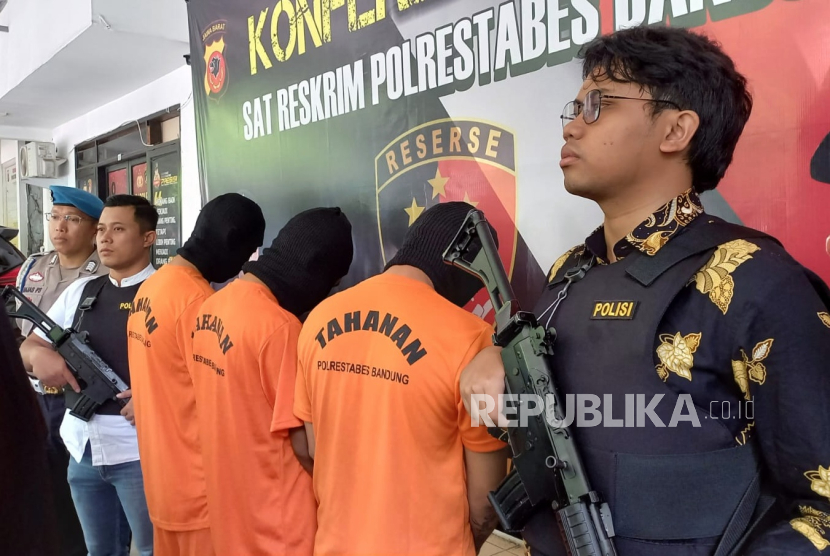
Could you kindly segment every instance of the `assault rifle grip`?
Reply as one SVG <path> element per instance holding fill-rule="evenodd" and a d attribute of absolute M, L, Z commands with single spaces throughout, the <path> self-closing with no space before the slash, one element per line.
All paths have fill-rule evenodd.
<path fill-rule="evenodd" d="M 521 395 L 531 395 L 553 405 L 527 419 L 527 426 L 508 426 L 508 437 L 513 456 L 513 470 L 488 498 L 507 531 L 520 531 L 540 506 L 549 505 L 556 511 L 557 521 L 567 543 L 566 549 L 573 556 L 617 556 L 612 539 L 614 533 L 609 507 L 590 486 L 573 437 L 566 427 L 562 426 L 561 406 L 546 358 L 553 354 L 552 347 L 555 334 L 539 326 L 533 314 L 521 311 L 500 258 L 487 221 L 479 210 L 471 210 L 453 241 L 444 252 L 444 261 L 468 272 L 481 280 L 489 294 L 496 313 L 494 343 L 502 347 L 501 355 L 505 371 L 505 393 L 518 396 L 522 405 Z M 474 254 L 473 247 L 481 248 Z"/>

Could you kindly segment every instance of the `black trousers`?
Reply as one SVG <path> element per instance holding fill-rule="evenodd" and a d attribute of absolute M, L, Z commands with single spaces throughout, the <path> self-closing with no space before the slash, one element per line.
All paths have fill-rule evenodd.
<path fill-rule="evenodd" d="M 87 552 L 82 530 L 75 509 L 67 479 L 69 456 L 60 436 L 59 429 L 65 413 L 64 395 L 38 395 L 38 401 L 48 429 L 47 444 L 48 467 L 51 484 L 49 485 L 52 496 L 54 512 L 59 540 L 59 554 L 67 556 L 86 556 Z"/>

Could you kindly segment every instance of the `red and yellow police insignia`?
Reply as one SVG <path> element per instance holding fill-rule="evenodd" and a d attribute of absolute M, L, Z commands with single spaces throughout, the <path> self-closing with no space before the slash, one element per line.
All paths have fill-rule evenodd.
<path fill-rule="evenodd" d="M 481 210 L 498 234 L 500 255 L 508 274 L 512 277 L 517 249 L 518 235 L 516 225 L 517 188 L 515 154 L 515 138 L 513 132 L 486 121 L 440 119 L 423 124 L 406 132 L 387 145 L 376 157 L 376 196 L 380 244 L 384 267 L 398 250 L 408 229 L 427 208 L 441 202 L 464 201 Z M 492 306 L 487 291 L 481 290 L 465 308 L 493 322 Z"/>
<path fill-rule="evenodd" d="M 28 280 L 32 282 L 40 282 L 44 280 L 44 276 L 39 272 L 35 272 L 35 273 L 29 276 Z"/>
<path fill-rule="evenodd" d="M 218 99 L 225 93 L 228 77 L 226 60 L 224 55 L 225 45 L 224 37 L 226 25 L 226 21 L 220 20 L 209 25 L 202 35 L 205 51 L 204 57 L 205 67 L 204 87 L 208 97 Z"/>

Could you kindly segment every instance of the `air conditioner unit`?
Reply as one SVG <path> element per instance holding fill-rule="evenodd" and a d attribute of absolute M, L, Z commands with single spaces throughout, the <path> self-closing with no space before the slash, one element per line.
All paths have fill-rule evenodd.
<path fill-rule="evenodd" d="M 57 159 L 55 143 L 46 142 L 28 142 L 20 149 L 20 174 L 22 178 L 54 178 L 58 177 L 58 165 L 65 160 Z"/>

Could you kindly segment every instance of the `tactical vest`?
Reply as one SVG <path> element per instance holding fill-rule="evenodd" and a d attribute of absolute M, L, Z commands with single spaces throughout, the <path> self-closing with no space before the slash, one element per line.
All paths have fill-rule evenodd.
<path fill-rule="evenodd" d="M 88 341 L 90 348 L 106 362 L 121 379 L 130 385 L 127 344 L 127 323 L 132 303 L 142 282 L 121 288 L 113 284 L 108 275 L 89 281 L 85 286 L 81 296 L 81 301 L 73 319 L 73 329 L 88 332 Z M 96 410 L 96 414 L 109 415 L 119 415 L 122 407 L 114 400 L 109 400 Z M 66 403 L 67 407 L 72 407 L 78 395 L 70 389 L 65 389 Z M 94 298 L 89 309 L 83 308 Z"/>
<path fill-rule="evenodd" d="M 760 497 L 761 481 L 754 442 L 735 447 L 734 435 L 716 419 L 707 419 L 706 408 L 695 408 L 700 428 L 684 420 L 669 428 L 680 396 L 656 375 L 655 356 L 657 329 L 674 298 L 688 285 L 692 276 L 705 265 L 718 245 L 734 240 L 762 237 L 775 240 L 757 231 L 733 225 L 705 214 L 695 220 L 652 257 L 637 251 L 615 264 L 591 267 L 574 281 L 549 322 L 547 310 L 568 282 L 563 276 L 549 284 L 534 311 L 542 325 L 554 326 L 557 333 L 551 365 L 560 394 L 593 394 L 602 402 L 602 425 L 571 428 L 582 455 L 591 485 L 609 504 L 616 533 L 615 542 L 619 556 L 706 556 L 731 554 L 757 516 L 769 508 L 772 498 Z M 536 514 L 522 533 L 535 554 L 554 556 L 566 555 L 552 511 L 545 509 Z M 622 426 L 637 410 L 636 396 L 644 395 L 642 407 L 662 393 L 663 397 L 653 410 L 666 427 L 658 427 L 646 416 L 636 427 Z M 621 421 L 615 426 L 608 426 L 607 395 L 611 395 L 611 416 Z M 690 415 L 691 404 L 682 405 L 682 415 Z M 597 312 L 598 301 L 610 304 Z M 624 407 L 633 401 L 634 410 Z"/>
<path fill-rule="evenodd" d="M 73 269 L 67 269 L 60 266 L 58 253 L 54 251 L 41 255 L 33 255 L 22 265 L 18 275 L 17 288 L 30 300 L 44 312 L 48 311 L 57 299 L 70 284 L 81 277 L 106 274 L 109 270 L 102 265 L 96 249 L 80 267 Z M 33 326 L 29 321 L 18 319 L 18 325 L 24 338 L 30 333 Z"/>

